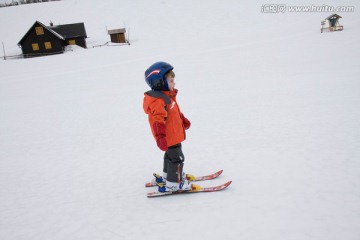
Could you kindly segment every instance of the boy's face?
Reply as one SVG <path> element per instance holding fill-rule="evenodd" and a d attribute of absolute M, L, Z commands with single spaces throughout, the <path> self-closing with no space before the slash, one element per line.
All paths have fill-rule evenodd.
<path fill-rule="evenodd" d="M 167 76 L 166 80 L 167 78 L 167 83 L 170 91 L 173 91 L 175 86 L 175 84 L 174 77 L 172 76 Z"/>

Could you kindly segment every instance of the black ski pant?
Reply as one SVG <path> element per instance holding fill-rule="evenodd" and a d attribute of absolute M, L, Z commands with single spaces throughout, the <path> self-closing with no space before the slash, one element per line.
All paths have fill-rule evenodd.
<path fill-rule="evenodd" d="M 182 151 L 182 147 L 181 143 L 180 143 L 173 146 L 169 147 L 164 156 L 164 164 L 163 171 L 168 174 L 167 175 L 167 181 L 172 182 L 176 182 L 180 183 L 182 181 L 183 165 L 185 158 Z"/>

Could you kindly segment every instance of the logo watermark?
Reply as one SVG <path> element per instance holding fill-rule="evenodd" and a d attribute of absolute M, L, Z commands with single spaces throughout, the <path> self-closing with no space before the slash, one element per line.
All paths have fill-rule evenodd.
<path fill-rule="evenodd" d="M 352 6 L 335 6 L 323 5 L 319 6 L 315 5 L 299 6 L 288 6 L 285 4 L 263 4 L 261 8 L 261 12 L 264 13 L 284 13 L 288 12 L 290 13 L 295 12 L 293 13 L 302 12 L 307 12 L 311 13 L 318 12 L 354 12 L 356 7 Z"/>

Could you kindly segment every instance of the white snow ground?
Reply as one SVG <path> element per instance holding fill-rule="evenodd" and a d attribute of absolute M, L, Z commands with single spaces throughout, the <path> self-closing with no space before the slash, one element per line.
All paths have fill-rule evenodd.
<path fill-rule="evenodd" d="M 27 5 L 0 9 L 0 41 L 4 42 L 7 56 L 22 53 L 16 44 L 37 19 L 47 25 L 51 19 L 56 24 L 84 22 L 88 35 L 88 50 L 80 49 L 60 55 L 30 59 L 0 60 L 0 239 L 12 240 L 147 239 L 219 239 L 356 240 L 360 238 L 360 56 L 359 1 L 347 1 L 346 6 L 355 6 L 355 12 L 341 13 L 344 32 L 320 33 L 320 21 L 334 12 L 262 14 L 261 7 L 266 1 L 211 0 L 183 1 L 110 0 L 106 1 L 66 0 L 60 2 Z M 224 168 L 224 173 L 219 179 L 201 183 L 205 186 L 234 180 L 227 190 L 217 193 L 182 195 L 151 199 L 146 198 L 144 183 L 150 179 L 153 172 L 162 170 L 162 152 L 157 149 L 142 109 L 143 92 L 148 91 L 142 74 L 150 64 L 161 59 L 174 65 L 180 106 L 193 125 L 183 146 L 186 159 L 185 171 L 200 175 Z M 105 30 L 124 26 L 130 29 L 131 46 L 91 48 L 109 40 Z M 322 5 L 339 6 L 339 1 L 286 1 L 286 5 Z"/>

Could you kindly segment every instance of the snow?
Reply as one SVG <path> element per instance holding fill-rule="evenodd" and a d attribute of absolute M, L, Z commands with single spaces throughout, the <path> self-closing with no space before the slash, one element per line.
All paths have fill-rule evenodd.
<path fill-rule="evenodd" d="M 63 54 L 46 57 L 0 60 L 0 239 L 12 240 L 101 239 L 269 239 L 336 239 L 358 240 L 360 235 L 360 126 L 359 61 L 360 21 L 358 1 L 348 1 L 346 5 L 355 6 L 355 12 L 339 13 L 345 31 L 320 33 L 320 22 L 332 13 L 261 13 L 261 6 L 267 2 L 240 1 L 140 0 L 104 1 L 64 0 L 64 1 L 0 8 L 0 39 L 5 45 L 6 55 L 21 54 L 17 43 L 36 20 L 48 25 L 50 20 L 57 24 L 84 22 L 88 36 L 88 49 L 72 48 Z M 162 171 L 162 152 L 157 149 L 142 109 L 143 92 L 148 90 L 143 74 L 147 67 L 159 60 L 170 62 L 175 68 L 179 106 L 193 124 L 183 145 L 185 157 L 185 171 L 201 176 L 224 168 L 221 178 L 200 183 L 207 186 L 233 180 L 232 186 L 222 192 L 173 196 L 147 199 L 144 183 L 150 180 L 153 172 Z M 110 41 L 105 29 L 126 27 L 130 35 L 131 45 L 95 47 Z M 287 5 L 310 5 L 315 3 L 303 1 L 286 1 Z M 326 5 L 339 6 L 338 1 L 326 1 Z"/>

